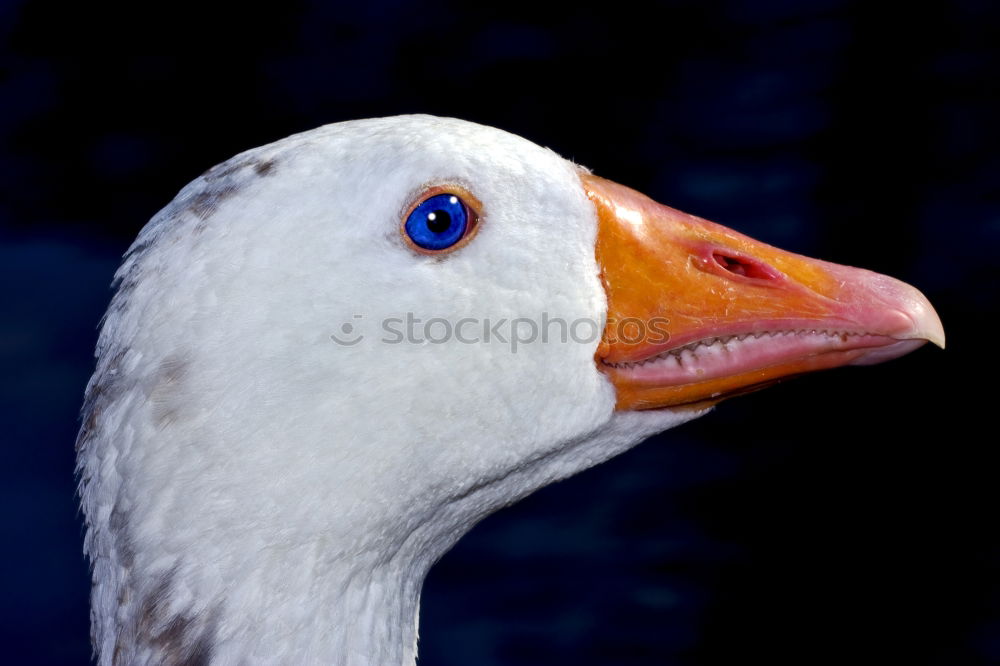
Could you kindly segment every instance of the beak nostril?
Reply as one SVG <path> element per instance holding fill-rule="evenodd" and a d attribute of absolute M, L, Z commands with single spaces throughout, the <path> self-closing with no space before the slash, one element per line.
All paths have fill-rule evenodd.
<path fill-rule="evenodd" d="M 716 253 L 712 256 L 718 264 L 725 269 L 730 272 L 746 276 L 746 265 L 740 262 L 739 260 Z"/>
<path fill-rule="evenodd" d="M 778 276 L 777 272 L 769 266 L 760 262 L 751 259 L 725 254 L 718 252 L 713 252 L 712 257 L 718 265 L 727 271 L 734 274 L 746 277 L 758 279 L 774 279 Z"/>

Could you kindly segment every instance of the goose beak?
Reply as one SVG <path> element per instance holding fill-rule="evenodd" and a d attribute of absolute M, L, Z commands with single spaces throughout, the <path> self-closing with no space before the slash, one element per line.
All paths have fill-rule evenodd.
<path fill-rule="evenodd" d="M 609 376 L 617 391 L 617 409 L 628 410 L 711 404 L 734 395 L 758 389 L 786 377 L 839 366 L 879 363 L 908 353 L 929 341 L 944 348 L 945 338 L 941 321 L 927 299 L 914 287 L 884 275 L 801 256 L 761 243 L 722 226 L 657 203 L 638 192 L 587 173 L 580 178 L 598 213 L 597 258 L 608 301 L 608 318 L 596 356 L 598 367 Z"/>

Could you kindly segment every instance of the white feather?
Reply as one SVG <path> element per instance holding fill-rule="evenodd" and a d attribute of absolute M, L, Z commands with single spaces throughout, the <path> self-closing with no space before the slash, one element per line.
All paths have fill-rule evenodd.
<path fill-rule="evenodd" d="M 100 664 L 155 664 L 199 656 L 218 664 L 414 664 L 419 590 L 429 566 L 479 519 L 548 483 L 572 475 L 694 415 L 663 410 L 646 413 L 614 413 L 614 390 L 593 362 L 597 341 L 524 344 L 515 353 L 504 343 L 385 344 L 378 324 L 388 317 L 511 319 L 518 317 L 603 320 L 605 303 L 594 254 L 596 215 L 578 180 L 579 167 L 534 144 L 498 130 L 452 119 L 406 116 L 331 125 L 243 153 L 194 181 L 144 228 L 117 275 L 121 284 L 103 326 L 80 439 L 81 494 L 88 523 L 87 550 L 94 562 L 93 631 Z M 482 202 L 484 218 L 473 242 L 444 259 L 415 254 L 398 232 L 405 205 L 424 187 L 444 182 L 462 184 Z M 341 346 L 330 339 L 346 321 L 366 336 L 355 346 Z"/>

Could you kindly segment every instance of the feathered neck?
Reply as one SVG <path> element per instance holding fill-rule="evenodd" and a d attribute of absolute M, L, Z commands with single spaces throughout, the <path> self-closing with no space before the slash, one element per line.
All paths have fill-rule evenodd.
<path fill-rule="evenodd" d="M 695 416 L 636 412 L 620 414 L 602 428 L 565 442 L 552 453 L 476 485 L 437 504 L 409 523 L 387 522 L 368 511 L 326 531 L 303 532 L 296 518 L 262 525 L 259 517 L 249 519 L 237 502 L 228 502 L 229 516 L 186 515 L 184 536 L 175 530 L 165 535 L 159 521 L 118 501 L 107 523 L 93 527 L 91 539 L 103 540 L 107 556 L 95 560 L 95 607 L 116 611 L 97 617 L 95 643 L 100 645 L 102 664 L 221 663 L 319 663 L 347 666 L 378 664 L 409 666 L 415 664 L 420 589 L 430 566 L 483 517 L 541 487 L 619 454 L 653 432 Z M 312 514 L 323 508 L 312 495 L 301 509 Z M 273 499 L 284 508 L 294 504 L 294 497 Z M 341 497 L 343 507 L 352 499 Z"/>
<path fill-rule="evenodd" d="M 194 587 L 180 570 L 174 569 L 155 581 L 135 581 L 122 590 L 141 590 L 132 615 L 125 622 L 114 651 L 114 664 L 221 663 L 321 663 L 339 666 L 364 666 L 373 663 L 404 666 L 415 664 L 419 594 L 426 566 L 405 556 L 381 561 L 366 560 L 350 563 L 327 561 L 323 544 L 309 544 L 262 554 L 260 561 L 193 604 L 201 610 L 193 611 L 190 597 Z M 281 558 L 281 566 L 268 566 L 271 558 Z"/>

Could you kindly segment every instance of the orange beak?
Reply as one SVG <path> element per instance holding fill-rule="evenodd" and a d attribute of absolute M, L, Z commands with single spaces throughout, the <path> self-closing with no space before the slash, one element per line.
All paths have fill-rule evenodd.
<path fill-rule="evenodd" d="M 786 377 L 839 366 L 872 364 L 900 356 L 930 341 L 944 348 L 944 328 L 928 300 L 915 288 L 884 275 L 800 256 L 766 245 L 726 228 L 657 203 L 634 190 L 586 173 L 580 179 L 596 207 L 599 221 L 596 254 L 608 300 L 608 320 L 595 359 L 616 387 L 618 409 L 650 409 L 675 406 L 712 404 L 733 395 L 757 389 Z"/>

